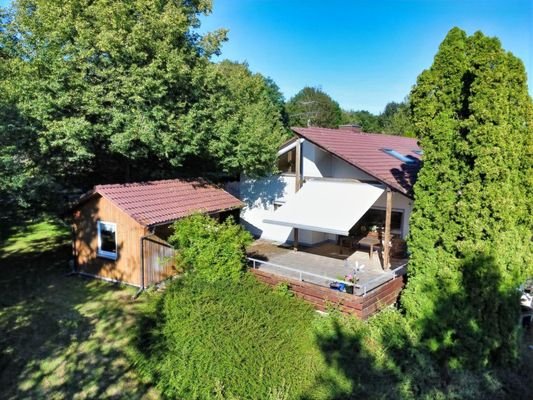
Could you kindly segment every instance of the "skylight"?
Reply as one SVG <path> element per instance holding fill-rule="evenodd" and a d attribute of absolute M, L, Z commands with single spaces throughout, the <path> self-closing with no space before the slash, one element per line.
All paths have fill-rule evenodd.
<path fill-rule="evenodd" d="M 383 151 L 388 154 L 398 159 L 407 164 L 412 164 L 418 162 L 415 158 L 404 155 L 393 149 L 388 148 L 384 148 Z"/>

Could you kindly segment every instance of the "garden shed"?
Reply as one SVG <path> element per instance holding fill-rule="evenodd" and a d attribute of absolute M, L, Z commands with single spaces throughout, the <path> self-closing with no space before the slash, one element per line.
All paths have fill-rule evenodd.
<path fill-rule="evenodd" d="M 242 202 L 221 188 L 203 179 L 174 179 L 136 183 L 99 185 L 81 197 L 72 210 L 73 247 L 74 267 L 77 273 L 115 282 L 121 282 L 144 288 L 169 276 L 174 272 L 172 258 L 174 251 L 166 240 L 172 232 L 172 225 L 175 221 L 195 213 L 205 213 L 215 218 L 224 219 L 230 216 L 238 218 Z"/>

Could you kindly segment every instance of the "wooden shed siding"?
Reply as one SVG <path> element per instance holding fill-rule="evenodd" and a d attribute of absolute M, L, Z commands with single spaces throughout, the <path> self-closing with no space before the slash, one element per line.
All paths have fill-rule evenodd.
<path fill-rule="evenodd" d="M 370 292 L 365 296 L 352 295 L 340 292 L 314 284 L 284 277 L 256 269 L 249 270 L 261 281 L 269 285 L 274 286 L 282 282 L 288 283 L 291 291 L 297 296 L 310 303 L 314 308 L 325 312 L 330 305 L 345 313 L 353 315 L 361 319 L 366 319 L 380 310 L 395 303 L 404 285 L 402 277 L 398 277 L 384 284 Z"/>
<path fill-rule="evenodd" d="M 96 197 L 82 205 L 74 217 L 75 241 L 75 247 L 77 267 L 80 272 L 120 281 L 140 286 L 140 238 L 146 234 L 147 230 L 104 197 Z M 115 223 L 117 231 L 117 259 L 113 260 L 97 257 L 97 224 L 98 220 Z"/>

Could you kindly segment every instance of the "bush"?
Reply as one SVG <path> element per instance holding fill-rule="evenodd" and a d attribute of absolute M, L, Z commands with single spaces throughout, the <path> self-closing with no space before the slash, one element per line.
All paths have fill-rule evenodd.
<path fill-rule="evenodd" d="M 240 281 L 225 280 L 214 282 L 205 282 L 196 274 L 189 274 L 170 285 L 158 302 L 154 320 L 149 331 L 144 333 L 138 346 L 143 356 L 136 362 L 141 371 L 153 381 L 165 397 L 189 399 L 244 398 L 264 399 L 273 398 L 299 398 L 307 386 L 314 382 L 316 373 L 321 364 L 321 355 L 314 345 L 312 323 L 316 315 L 307 304 L 286 296 L 279 296 L 270 288 L 258 282 L 250 275 L 244 275 Z"/>
<path fill-rule="evenodd" d="M 177 221 L 174 225 L 174 234 L 169 238 L 169 242 L 179 250 L 179 261 L 184 268 L 189 268 L 195 271 L 201 279 L 207 282 L 212 282 L 222 279 L 228 279 L 237 280 L 245 269 L 246 263 L 245 247 L 251 243 L 252 236 L 229 218 L 224 223 L 219 223 L 209 216 L 198 214 Z"/>

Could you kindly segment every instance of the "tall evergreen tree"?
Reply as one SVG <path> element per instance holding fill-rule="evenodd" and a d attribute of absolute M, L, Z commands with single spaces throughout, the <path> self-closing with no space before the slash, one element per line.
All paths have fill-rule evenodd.
<path fill-rule="evenodd" d="M 415 185 L 415 204 L 411 219 L 408 243 L 411 254 L 408 283 L 401 300 L 407 316 L 424 341 L 440 360 L 444 369 L 502 364 L 513 360 L 516 356 L 519 303 L 518 286 L 533 273 L 532 252 L 532 170 L 533 126 L 532 101 L 528 94 L 524 66 L 520 60 L 503 50 L 498 39 L 485 37 L 480 31 L 469 37 L 461 29 L 453 28 L 442 43 L 431 67 L 420 75 L 410 97 L 416 134 L 424 150 L 423 165 Z"/>
<path fill-rule="evenodd" d="M 342 112 L 339 104 L 319 88 L 305 87 L 287 102 L 286 107 L 290 126 L 309 126 L 307 125 L 329 128 L 337 128 L 342 121 Z"/>

